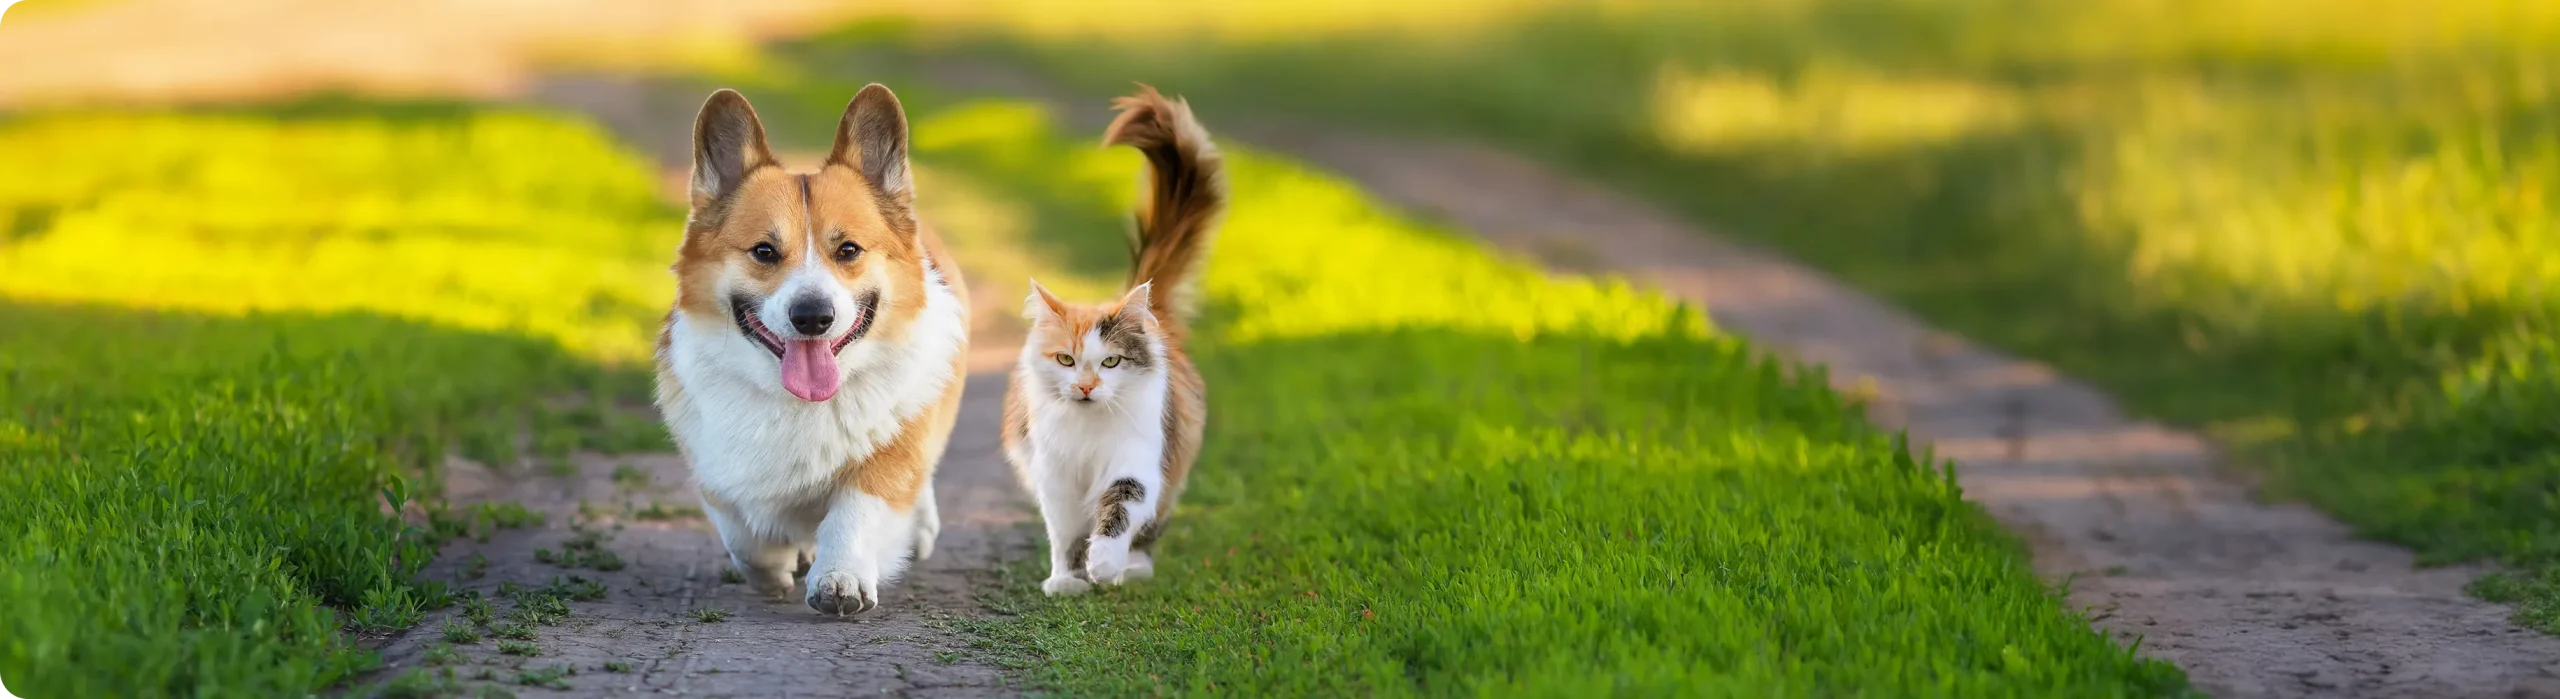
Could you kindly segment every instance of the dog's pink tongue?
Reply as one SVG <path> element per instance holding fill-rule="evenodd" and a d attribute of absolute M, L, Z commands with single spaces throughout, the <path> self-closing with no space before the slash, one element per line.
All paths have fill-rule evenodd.
<path fill-rule="evenodd" d="M 840 376 L 834 356 L 824 340 L 796 340 L 784 343 L 785 350 L 781 363 L 782 378 L 785 389 L 801 399 L 814 402 L 828 400 L 839 390 Z"/>

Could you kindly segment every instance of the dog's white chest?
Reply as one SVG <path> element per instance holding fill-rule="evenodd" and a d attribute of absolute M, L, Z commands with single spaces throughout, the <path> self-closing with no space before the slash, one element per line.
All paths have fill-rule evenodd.
<path fill-rule="evenodd" d="M 844 397 L 824 403 L 788 403 L 729 386 L 716 386 L 697 391 L 690 415 L 674 427 L 691 457 L 696 477 L 706 489 L 730 501 L 781 506 L 822 499 L 831 491 L 838 472 L 848 463 L 868 456 L 895 435 L 896 423 L 893 410 L 863 409 Z"/>
<path fill-rule="evenodd" d="M 816 403 L 803 401 L 782 390 L 770 355 L 737 337 L 723 337 L 718 330 L 687 328 L 681 319 L 670 343 L 670 369 L 686 392 L 682 407 L 666 416 L 672 433 L 683 447 L 703 488 L 718 497 L 736 503 L 786 509 L 828 497 L 846 465 L 866 458 L 897 437 L 900 426 L 938 399 L 947 385 L 946 372 L 917 371 L 915 354 L 858 345 L 848 352 L 849 376 L 833 399 Z"/>

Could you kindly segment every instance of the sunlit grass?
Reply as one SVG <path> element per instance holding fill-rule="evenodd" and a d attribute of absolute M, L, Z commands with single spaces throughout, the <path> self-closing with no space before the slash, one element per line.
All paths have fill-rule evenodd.
<path fill-rule="evenodd" d="M 0 210 L 11 211 L 16 240 L 0 246 L 0 296 L 234 315 L 255 311 L 370 311 L 463 329 L 507 331 L 547 338 L 595 359 L 645 360 L 672 290 L 667 264 L 681 230 L 643 159 L 586 124 L 521 113 L 474 113 L 447 120 L 311 120 L 280 124 L 271 116 L 60 114 L 22 119 L 0 130 L 0 146 L 17 176 L 0 177 Z"/>
<path fill-rule="evenodd" d="M 1491 263 L 1472 239 L 1416 230 L 1411 222 L 1388 215 L 1340 180 L 1293 168 L 1272 166 L 1247 170 L 1254 186 L 1244 211 L 1228 223 L 1217 254 L 1229 262 L 1208 278 L 1211 297 L 1237 310 L 1221 323 L 1219 336 L 1229 343 L 1255 343 L 1405 329 L 1427 329 L 1523 340 L 1560 333 L 1610 341 L 1671 338 L 1704 339 L 1705 327 L 1661 300 L 1618 282 L 1552 279 L 1526 265 Z"/>
<path fill-rule="evenodd" d="M 1849 154 L 1875 150 L 1932 146 L 1974 135 L 2002 132 L 2014 127 L 2023 115 L 2016 95 L 2001 87 L 1956 81 L 1810 73 L 1784 85 L 1763 74 L 1694 75 L 1667 69 L 1654 93 L 1658 137 L 1671 149 L 1710 153 L 1729 148 L 1805 147 Z"/>
<path fill-rule="evenodd" d="M 1781 2 L 1617 3 L 1542 10 L 1443 36 L 1384 23 L 1247 45 L 1137 30 L 1049 42 L 1036 33 L 912 31 L 901 39 L 927 53 L 967 51 L 1012 58 L 1102 94 L 1136 78 L 1198 97 L 1208 115 L 1325 119 L 1365 128 L 1460 133 L 1493 140 L 1652 197 L 1727 232 L 1770 242 L 1962 332 L 2047 360 L 2112 387 L 2142 411 L 2205 427 L 2231 440 L 2241 461 L 2269 473 L 2273 492 L 2318 503 L 2371 535 L 2416 547 L 2428 560 L 2500 559 L 2538 580 L 2560 579 L 2560 506 L 2560 451 L 2525 427 L 2560 390 L 2530 358 L 2560 335 L 2560 248 L 2550 203 L 2559 192 L 2560 4 L 2522 0 L 2215 1 L 1789 0 Z M 2500 588 L 2542 610 L 2560 605 L 2560 585 Z M 2527 612 L 2525 620 L 2558 631 L 2554 614 Z"/>
<path fill-rule="evenodd" d="M 57 114 L 0 121 L 0 402 L 0 639 L 0 677 L 25 696 L 303 696 L 340 682 L 372 661 L 341 629 L 398 627 L 444 601 L 440 587 L 414 580 L 433 552 L 433 535 L 385 513 L 435 511 L 435 469 L 450 453 L 508 469 L 528 450 L 536 457 L 666 447 L 657 425 L 625 408 L 646 401 L 647 328 L 664 307 L 665 261 L 680 221 L 639 161 L 586 125 L 515 111 L 342 107 L 328 114 L 266 109 L 218 114 Z"/>

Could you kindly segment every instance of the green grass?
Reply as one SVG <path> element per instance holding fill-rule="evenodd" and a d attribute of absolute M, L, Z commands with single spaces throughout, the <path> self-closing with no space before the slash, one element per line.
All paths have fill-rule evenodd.
<path fill-rule="evenodd" d="M 517 684 L 563 690 L 570 689 L 565 678 L 575 674 L 574 670 L 564 665 L 556 665 L 550 667 L 520 672 L 516 679 Z"/>
<path fill-rule="evenodd" d="M 485 699 L 512 699 L 513 693 L 494 686 L 474 687 L 463 682 L 451 668 L 442 668 L 432 671 L 422 668 L 414 668 L 371 690 L 375 699 L 451 699 L 459 697 L 477 697 Z"/>
<path fill-rule="evenodd" d="M 2414 547 L 2426 562 L 2494 560 L 2518 571 L 2481 584 L 2485 595 L 2524 602 L 2521 621 L 2560 632 L 2560 457 L 2549 418 L 2559 406 L 2560 242 L 2549 207 L 2560 194 L 2560 111 L 2552 110 L 2560 6 L 2495 0 L 2341 2 L 2148 0 L 2053 3 L 2024 0 L 1801 0 L 1522 8 L 1518 2 L 1429 33 L 1338 7 L 1324 30 L 1271 34 L 1225 32 L 1262 5 L 1145 13 L 1145 27 L 1059 26 L 1005 14 L 868 24 L 800 50 L 823 52 L 903 40 L 925 50 L 1015 58 L 1099 95 L 1138 79 L 1193 96 L 1209 119 L 1283 116 L 1493 141 L 1651 198 L 1725 232 L 1770 243 L 1958 331 L 2097 380 L 2148 414 L 2206 428 L 2264 474 L 2273 494 L 2312 501 L 2374 537 Z"/>
<path fill-rule="evenodd" d="M 381 109 L 341 105 L 324 109 L 38 115 L 0 120 L 0 220 L 0 392 L 0 639 L 0 677 L 25 696 L 296 696 L 328 687 L 373 663 L 341 630 L 399 628 L 448 601 L 439 586 L 414 581 L 439 538 L 525 522 L 522 510 L 445 511 L 433 503 L 434 468 L 449 451 L 509 468 L 523 444 L 554 443 L 607 451 L 663 444 L 663 438 L 602 408 L 646 402 L 646 376 L 632 369 L 664 293 L 662 257 L 677 231 L 678 214 L 657 200 L 648 168 L 592 128 L 546 115 L 451 108 Z M 404 505 L 420 525 L 384 513 Z"/>
<path fill-rule="evenodd" d="M 566 568 L 582 568 L 603 571 L 615 571 L 624 568 L 625 564 L 618 554 L 604 548 L 604 544 L 610 537 L 612 533 L 581 526 L 571 540 L 564 542 L 561 551 L 555 552 L 548 549 L 536 549 L 532 555 L 537 561 Z"/>
<path fill-rule="evenodd" d="M 478 629 L 468 624 L 459 623 L 449 620 L 442 629 L 443 638 L 449 643 L 463 645 L 473 644 L 479 642 L 481 635 Z"/>
<path fill-rule="evenodd" d="M 1039 598 L 1033 559 L 996 591 L 1010 616 L 965 626 L 1038 658 L 1021 664 L 1039 684 L 1071 694 L 1659 694 L 1814 695 L 1859 692 L 2027 696 L 2172 694 L 2185 687 L 2177 669 L 2137 659 L 2068 615 L 2024 565 L 2023 553 L 1949 483 L 1940 465 L 1908 454 L 1820 383 L 1708 329 L 1695 312 L 1618 284 L 1555 280 L 1384 212 L 1344 183 L 1252 151 L 1234 151 L 1238 207 L 1216 252 L 1207 288 L 1213 309 L 1199 348 L 1215 402 L 1211 442 L 1151 585 L 1068 601 Z M 941 176 L 919 182 L 920 198 L 933 201 L 936 183 L 968 183 L 1037 213 L 1043 245 L 1093 245 L 1042 263 L 1107 281 L 1137 159 L 1051 130 L 1041 110 L 1006 102 L 956 102 L 881 68 L 747 92 L 777 123 L 801 113 L 829 118 L 860 80 L 890 79 L 915 116 L 919 163 Z"/>

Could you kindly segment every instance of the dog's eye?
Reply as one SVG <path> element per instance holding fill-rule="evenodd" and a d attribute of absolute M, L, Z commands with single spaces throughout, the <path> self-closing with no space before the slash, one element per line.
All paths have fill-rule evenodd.
<path fill-rule="evenodd" d="M 770 243 L 758 243 L 750 249 L 751 257 L 761 263 L 771 264 L 779 261 L 781 257 L 780 253 Z"/>
<path fill-rule="evenodd" d="M 849 262 L 856 258 L 862 251 L 860 247 L 851 242 L 845 242 L 840 245 L 835 254 L 836 260 L 841 263 L 845 262 Z"/>
<path fill-rule="evenodd" d="M 1117 356 L 1111 356 L 1102 361 L 1101 365 L 1106 368 L 1110 368 L 1117 367 L 1122 361 L 1121 357 Z"/>
<path fill-rule="evenodd" d="M 1063 353 L 1054 354 L 1054 359 L 1062 366 L 1073 367 L 1075 362 L 1074 358 L 1067 354 Z"/>

